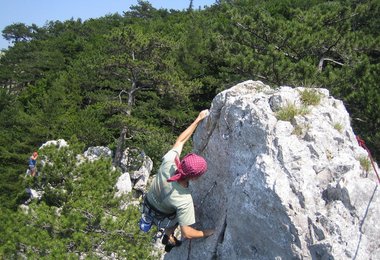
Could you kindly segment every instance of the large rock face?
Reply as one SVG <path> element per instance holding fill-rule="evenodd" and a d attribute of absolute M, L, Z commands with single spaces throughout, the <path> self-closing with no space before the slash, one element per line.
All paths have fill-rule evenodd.
<path fill-rule="evenodd" d="M 301 105 L 300 92 L 302 88 L 295 89 L 284 87 L 274 90 L 260 82 L 246 81 L 217 95 L 212 103 L 209 117 L 202 122 L 194 136 L 195 150 L 204 156 L 208 162 L 208 172 L 197 181 L 191 184 L 197 216 L 198 228 L 216 228 L 215 234 L 208 238 L 184 242 L 181 247 L 175 248 L 169 253 L 165 255 L 165 259 L 356 259 L 380 259 L 380 223 L 377 219 L 380 215 L 380 196 L 373 172 L 365 173 L 359 161 L 367 156 L 365 150 L 359 147 L 351 127 L 349 117 L 342 102 L 331 97 L 327 90 L 318 89 L 322 97 L 319 105 L 309 106 L 307 114 L 297 116 L 289 122 L 278 120 L 275 113 L 288 104 Z"/>

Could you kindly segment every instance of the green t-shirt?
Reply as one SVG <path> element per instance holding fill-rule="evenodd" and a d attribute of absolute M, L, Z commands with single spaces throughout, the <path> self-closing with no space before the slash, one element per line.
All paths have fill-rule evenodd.
<path fill-rule="evenodd" d="M 154 178 L 151 186 L 148 192 L 147 197 L 152 206 L 164 213 L 170 214 L 176 212 L 176 217 L 180 226 L 187 226 L 195 223 L 195 216 L 193 200 L 189 189 L 184 187 L 177 182 L 167 182 L 167 179 L 174 175 L 177 168 L 175 162 L 175 157 L 179 155 L 179 151 L 175 149 L 171 149 L 163 158 L 163 160 L 158 172 Z"/>

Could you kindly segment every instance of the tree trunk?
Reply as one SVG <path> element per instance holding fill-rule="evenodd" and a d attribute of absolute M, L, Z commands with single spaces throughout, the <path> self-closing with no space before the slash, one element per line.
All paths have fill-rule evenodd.
<path fill-rule="evenodd" d="M 116 152 L 115 150 L 114 164 L 116 167 L 120 167 L 121 162 L 123 154 L 124 144 L 128 130 L 127 126 L 124 126 L 121 131 L 120 134 L 119 139 L 118 137 Z"/>
<path fill-rule="evenodd" d="M 135 92 L 137 91 L 137 87 L 136 87 L 137 85 L 135 81 L 132 82 L 132 86 L 131 88 L 128 92 L 128 100 L 129 114 L 127 115 L 131 115 L 130 114 L 131 109 L 135 102 Z"/>

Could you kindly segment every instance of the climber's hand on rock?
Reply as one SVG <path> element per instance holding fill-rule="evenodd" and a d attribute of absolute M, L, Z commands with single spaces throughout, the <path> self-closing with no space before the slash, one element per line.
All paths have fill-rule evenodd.
<path fill-rule="evenodd" d="M 214 229 L 205 229 L 207 230 L 203 230 L 204 237 L 208 237 L 212 235 L 214 233 Z"/>
<path fill-rule="evenodd" d="M 204 109 L 206 110 L 201 111 L 198 116 L 197 120 L 200 121 L 202 120 L 209 115 L 209 111 L 208 109 Z"/>

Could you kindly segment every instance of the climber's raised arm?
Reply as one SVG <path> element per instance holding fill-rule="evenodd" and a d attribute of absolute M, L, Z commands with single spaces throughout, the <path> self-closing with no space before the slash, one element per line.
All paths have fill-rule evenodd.
<path fill-rule="evenodd" d="M 188 128 L 180 134 L 175 143 L 173 146 L 173 149 L 176 148 L 180 155 L 181 154 L 182 149 L 187 140 L 189 139 L 195 130 L 198 125 L 209 113 L 208 109 L 201 111 L 197 117 L 189 127 L 188 125 Z"/>

